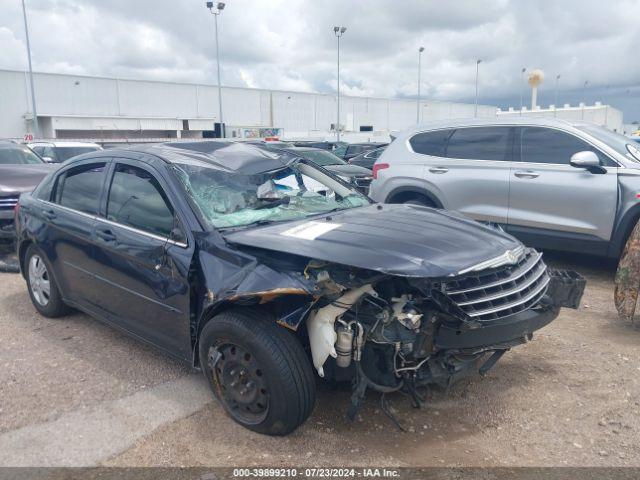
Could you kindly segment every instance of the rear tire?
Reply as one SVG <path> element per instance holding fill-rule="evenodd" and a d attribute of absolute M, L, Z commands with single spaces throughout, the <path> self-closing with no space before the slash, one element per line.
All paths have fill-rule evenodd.
<path fill-rule="evenodd" d="M 32 244 L 28 247 L 25 257 L 25 271 L 28 289 L 31 300 L 34 306 L 40 314 L 46 317 L 53 318 L 61 317 L 69 312 L 69 307 L 64 303 L 55 279 L 52 274 L 52 268 L 45 256 L 36 245 Z"/>
<path fill-rule="evenodd" d="M 269 435 L 285 435 L 293 431 L 309 417 L 315 404 L 315 380 L 309 360 L 297 338 L 282 327 L 278 326 L 268 313 L 260 310 L 247 308 L 223 312 L 210 320 L 201 332 L 199 344 L 199 359 L 204 374 L 215 395 L 222 404 L 227 414 L 239 424 L 256 432 Z"/>

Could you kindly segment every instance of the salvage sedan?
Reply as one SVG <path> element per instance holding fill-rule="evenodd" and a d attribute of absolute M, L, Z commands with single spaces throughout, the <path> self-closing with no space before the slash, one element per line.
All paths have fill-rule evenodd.
<path fill-rule="evenodd" d="M 466 374 L 486 371 L 508 350 L 531 339 L 533 332 L 555 319 L 561 306 L 577 306 L 585 284 L 575 273 L 549 271 L 539 254 L 505 233 L 457 215 L 420 206 L 375 204 L 341 179 L 308 160 L 287 152 L 272 152 L 253 145 L 219 141 L 165 144 L 87 154 L 70 161 L 45 179 L 33 193 L 21 196 L 17 217 L 19 260 L 33 305 L 44 316 L 59 317 L 72 306 L 150 343 L 202 370 L 216 397 L 235 421 L 252 430 L 271 435 L 287 435 L 308 418 L 315 403 L 314 369 L 320 377 L 352 381 L 353 393 L 349 413 L 353 418 L 368 389 L 380 392 L 404 391 L 421 405 L 423 387 L 434 384 L 446 385 Z"/>

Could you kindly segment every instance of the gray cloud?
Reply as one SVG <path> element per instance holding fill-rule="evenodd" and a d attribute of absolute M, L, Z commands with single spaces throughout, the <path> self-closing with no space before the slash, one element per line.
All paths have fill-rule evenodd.
<path fill-rule="evenodd" d="M 604 86 L 621 89 L 640 84 L 640 63 L 636 60 L 640 36 L 636 17 L 640 7 L 640 0 L 577 0 L 524 2 L 515 0 L 442 2 L 435 0 L 391 2 L 379 0 L 328 1 L 298 0 L 230 0 L 220 19 L 220 26 L 224 84 L 256 87 L 331 92 L 335 90 L 336 40 L 332 32 L 333 24 L 349 27 L 343 38 L 341 87 L 346 94 L 409 97 L 416 93 L 417 48 L 424 45 L 422 92 L 437 99 L 468 99 L 473 97 L 476 59 L 481 57 L 480 90 L 483 99 L 516 99 L 522 86 L 519 73 L 522 67 L 544 69 L 548 79 L 541 89 L 541 98 L 552 98 L 554 76 L 561 73 L 560 90 L 584 94 L 581 87 L 586 79 L 592 87 L 586 93 L 588 102 L 601 98 Z M 179 1 L 163 0 L 27 0 L 36 70 L 213 83 L 215 78 L 213 19 L 200 0 Z M 0 42 L 3 46 L 0 68 L 24 68 L 26 62 L 20 2 L 16 0 L 0 0 Z M 620 94 L 620 109 L 635 104 Z"/>

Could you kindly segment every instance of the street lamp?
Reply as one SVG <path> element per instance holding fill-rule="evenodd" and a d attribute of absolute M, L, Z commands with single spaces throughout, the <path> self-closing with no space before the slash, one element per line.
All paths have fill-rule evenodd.
<path fill-rule="evenodd" d="M 589 82 L 588 80 L 585 80 L 583 87 L 583 93 L 584 99 L 582 103 L 581 118 L 582 119 L 584 119 L 585 110 L 586 102 L 586 92 L 587 86 Z"/>
<path fill-rule="evenodd" d="M 478 107 L 478 84 L 479 68 L 479 64 L 483 61 L 479 58 L 476 62 L 476 69 L 475 90 L 475 102 L 474 117 L 477 117 Z"/>
<path fill-rule="evenodd" d="M 418 59 L 418 73 L 417 96 L 417 124 L 421 123 L 420 122 L 420 100 L 421 96 L 420 92 L 421 84 L 421 55 L 424 50 L 424 47 L 419 47 L 418 54 L 419 52 Z"/>
<path fill-rule="evenodd" d="M 520 94 L 520 115 L 522 115 L 523 103 L 523 95 L 524 79 L 524 75 L 526 71 L 526 67 L 521 68 L 521 75 Z"/>
<path fill-rule="evenodd" d="M 560 73 L 556 75 L 555 84 L 555 90 L 554 109 L 554 116 L 557 116 L 558 95 L 558 88 L 559 80 L 561 77 Z"/>
<path fill-rule="evenodd" d="M 39 138 L 39 129 L 37 115 L 35 92 L 32 65 L 31 51 L 30 44 L 29 33 L 26 10 L 25 4 L 25 0 L 22 0 L 22 4 L 27 50 L 30 85 L 32 105 L 33 118 L 34 134 L 36 138 Z"/>
<path fill-rule="evenodd" d="M 218 16 L 225 7 L 225 2 L 218 2 L 214 9 L 214 2 L 210 2 L 206 2 L 206 6 L 214 16 L 215 34 L 216 52 L 217 74 L 219 108 L 219 112 L 220 134 L 223 139 L 225 136 L 225 131 L 223 118 L 222 99 L 221 76 L 219 50 L 218 27 Z"/>
<path fill-rule="evenodd" d="M 340 142 L 340 40 L 341 36 L 345 33 L 347 27 L 339 26 L 334 26 L 333 30 L 334 34 L 337 38 L 337 77 L 337 116 L 336 129 L 337 141 Z"/>

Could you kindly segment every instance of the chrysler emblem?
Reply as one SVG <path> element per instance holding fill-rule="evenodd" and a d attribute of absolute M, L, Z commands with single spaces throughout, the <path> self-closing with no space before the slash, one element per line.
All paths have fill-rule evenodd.
<path fill-rule="evenodd" d="M 511 250 L 508 250 L 506 253 L 506 257 L 508 261 L 512 264 L 515 264 L 518 260 L 518 256 L 515 251 Z"/>

